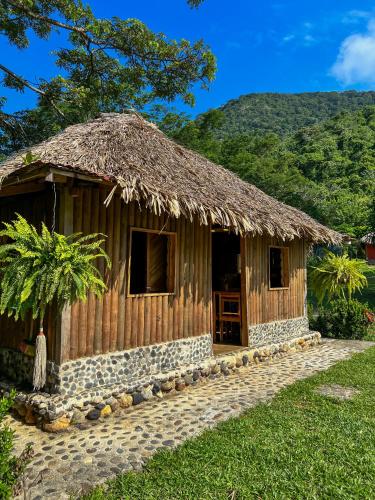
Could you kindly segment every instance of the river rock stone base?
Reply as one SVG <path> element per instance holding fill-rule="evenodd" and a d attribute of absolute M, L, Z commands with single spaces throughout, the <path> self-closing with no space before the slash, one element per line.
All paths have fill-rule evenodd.
<path fill-rule="evenodd" d="M 296 318 L 253 325 L 249 327 L 249 346 L 261 346 L 269 344 L 270 342 L 275 343 L 288 341 L 308 334 L 309 330 L 308 317 L 301 317 Z"/>
<path fill-rule="evenodd" d="M 287 342 L 271 344 L 260 348 L 252 349 L 246 348 L 233 353 L 209 358 L 199 363 L 187 365 L 177 370 L 162 372 L 154 376 L 152 380 L 143 381 L 128 387 L 115 385 L 94 391 L 84 391 L 75 396 L 56 394 L 18 392 L 15 403 L 14 410 L 27 424 L 37 425 L 47 432 L 61 432 L 73 426 L 83 429 L 91 423 L 109 416 L 120 409 L 129 408 L 156 398 L 162 398 L 209 380 L 213 380 L 227 376 L 252 364 L 267 363 L 291 353 L 305 350 L 320 343 L 321 337 L 319 333 L 310 331 L 307 335 Z M 8 392 L 11 386 L 5 381 L 0 381 L 0 394 Z"/>
<path fill-rule="evenodd" d="M 34 358 L 14 349 L 6 348 L 1 347 L 0 350 L 0 376 L 3 376 L 13 381 L 18 385 L 22 385 L 26 389 L 32 389 L 32 383 L 34 362 Z M 58 377 L 58 365 L 50 361 L 47 361 L 47 376 L 46 391 L 52 393 L 57 391 Z"/>
<path fill-rule="evenodd" d="M 47 382 L 45 388 L 45 392 L 71 396 L 84 392 L 89 392 L 96 396 L 100 395 L 114 385 L 129 387 L 152 381 L 156 374 L 173 370 L 185 365 L 196 364 L 212 355 L 212 337 L 210 333 L 196 337 L 191 337 L 168 342 L 87 357 L 65 362 L 60 365 L 50 361 L 47 362 Z M 0 375 L 12 380 L 28 389 L 32 388 L 32 382 L 34 358 L 27 356 L 16 350 L 5 348 L 0 348 Z"/>
<path fill-rule="evenodd" d="M 346 359 L 375 345 L 375 342 L 344 340 L 322 339 L 322 343 L 306 350 L 299 351 L 268 362 L 250 364 L 233 372 L 230 376 L 212 379 L 205 377 L 200 383 L 161 399 L 153 398 L 147 404 L 143 403 L 114 413 L 109 417 L 89 422 L 87 430 L 71 425 L 67 431 L 55 434 L 47 433 L 34 426 L 26 426 L 21 420 L 9 415 L 4 421 L 14 432 L 14 454 L 19 455 L 29 444 L 35 454 L 25 470 L 23 485 L 25 490 L 21 499 L 36 500 L 69 500 L 80 498 L 94 487 L 127 472 L 135 472 L 143 469 L 154 454 L 162 450 L 172 449 L 229 419 L 240 416 L 245 411 L 259 404 L 268 403 L 283 389 L 297 381 L 326 370 L 339 361 Z M 202 462 L 201 457 L 196 458 Z"/>

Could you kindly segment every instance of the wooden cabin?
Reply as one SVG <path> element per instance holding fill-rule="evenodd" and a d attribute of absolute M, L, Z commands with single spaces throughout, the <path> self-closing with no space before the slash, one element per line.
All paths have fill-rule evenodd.
<path fill-rule="evenodd" d="M 371 233 L 369 233 L 363 237 L 361 238 L 361 242 L 364 246 L 365 250 L 365 254 L 366 260 L 369 265 L 375 265 L 375 232 Z"/>
<path fill-rule="evenodd" d="M 48 391 L 73 393 L 94 387 L 128 381 L 187 365 L 197 364 L 223 346 L 260 346 L 297 337 L 308 330 L 305 301 L 306 291 L 306 254 L 314 242 L 337 243 L 341 237 L 300 211 L 281 203 L 219 166 L 170 140 L 152 124 L 133 114 L 105 114 L 90 122 L 73 126 L 31 149 L 33 161 L 25 163 L 24 152 L 8 159 L 1 166 L 0 221 L 11 221 L 18 212 L 38 227 L 41 221 L 63 234 L 100 232 L 108 236 L 105 245 L 112 262 L 112 270 L 105 275 L 109 291 L 100 299 L 90 295 L 85 303 L 77 303 L 58 314 L 51 308 L 45 318 L 48 352 Z M 17 322 L 4 316 L 0 320 L 0 372 L 19 380 L 29 380 L 32 360 L 18 349 L 22 341 L 36 337 L 33 321 Z"/>

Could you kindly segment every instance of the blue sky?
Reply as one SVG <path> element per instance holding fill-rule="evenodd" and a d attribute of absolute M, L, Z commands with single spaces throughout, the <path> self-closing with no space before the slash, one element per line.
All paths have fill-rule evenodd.
<path fill-rule="evenodd" d="M 90 4 L 97 17 L 136 17 L 148 24 L 154 30 L 164 32 L 169 38 L 186 38 L 192 41 L 202 38 L 210 45 L 218 60 L 218 70 L 216 79 L 208 92 L 195 88 L 196 106 L 192 109 L 177 102 L 177 106 L 193 115 L 218 106 L 239 95 L 254 92 L 296 92 L 359 89 L 375 89 L 375 8 L 374 3 L 366 0 L 317 0 L 313 1 L 281 0 L 259 2 L 248 0 L 208 0 L 197 10 L 189 9 L 184 0 L 90 0 Z M 54 34 L 48 42 L 32 38 L 31 48 L 21 52 L 9 46 L 5 38 L 0 37 L 0 61 L 16 71 L 35 81 L 38 76 L 48 78 L 58 73 L 51 51 L 65 44 L 65 35 Z M 31 92 L 19 93 L 7 92 L 8 102 L 6 109 L 10 111 L 33 106 L 35 98 Z"/>

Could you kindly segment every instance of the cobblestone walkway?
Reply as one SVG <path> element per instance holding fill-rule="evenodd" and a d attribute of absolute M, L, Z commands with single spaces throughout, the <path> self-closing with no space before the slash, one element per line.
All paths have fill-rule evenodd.
<path fill-rule="evenodd" d="M 347 341 L 327 341 L 304 352 L 294 353 L 272 363 L 264 363 L 243 368 L 227 377 L 208 381 L 162 400 L 157 400 L 117 413 L 92 427 L 84 430 L 75 429 L 63 434 L 47 434 L 33 427 L 28 427 L 12 419 L 12 425 L 16 433 L 16 451 L 20 451 L 27 443 L 31 443 L 35 451 L 35 457 L 30 467 L 30 480 L 42 471 L 42 481 L 29 489 L 30 499 L 67 499 L 76 494 L 87 491 L 94 485 L 125 471 L 140 469 L 145 461 L 156 451 L 163 447 L 173 447 L 222 421 L 239 414 L 247 408 L 270 399 L 282 388 L 296 381 L 328 368 L 340 360 L 350 357 L 353 353 L 360 352 L 374 344 L 369 342 Z"/>

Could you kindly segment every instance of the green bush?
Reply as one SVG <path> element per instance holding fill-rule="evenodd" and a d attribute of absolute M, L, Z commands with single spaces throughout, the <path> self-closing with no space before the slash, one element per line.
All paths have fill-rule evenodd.
<path fill-rule="evenodd" d="M 13 453 L 14 439 L 14 433 L 4 422 L 4 418 L 8 413 L 14 401 L 14 393 L 9 396 L 0 398 L 0 499 L 7 499 L 11 498 L 13 494 L 20 493 L 19 482 L 25 468 L 31 457 L 32 453 L 31 448 L 26 448 L 20 456 L 15 456 Z"/>
<path fill-rule="evenodd" d="M 323 336 L 335 338 L 348 339 L 363 339 L 367 334 L 369 330 L 369 322 L 365 315 L 365 310 L 368 309 L 367 305 L 355 300 L 338 299 L 333 301 L 327 306 L 319 309 L 317 316 L 310 317 L 310 324 L 311 328 L 320 332 Z"/>

